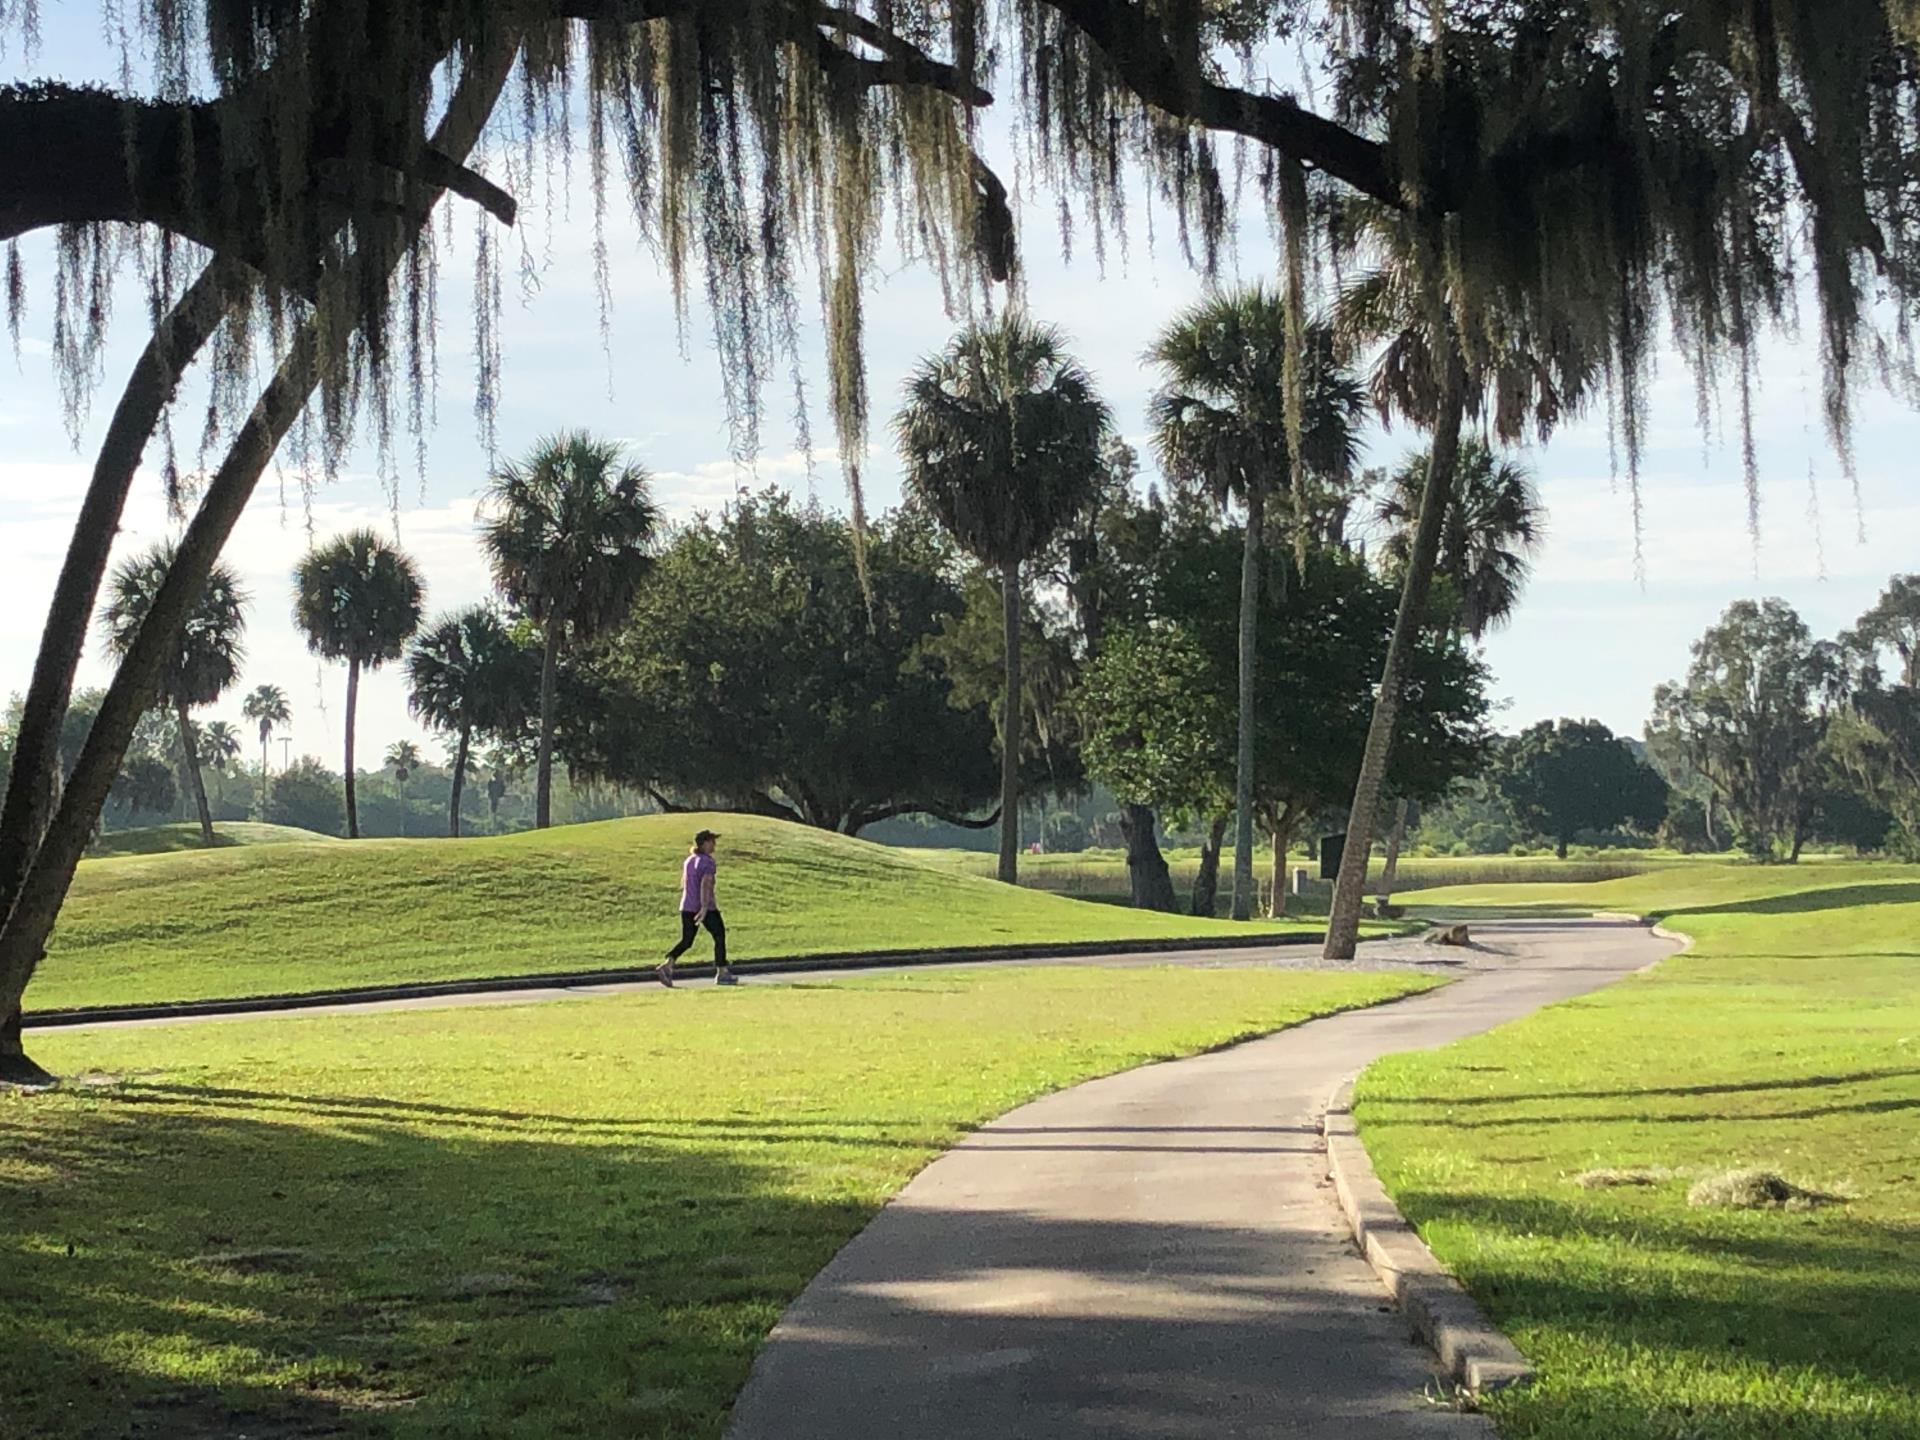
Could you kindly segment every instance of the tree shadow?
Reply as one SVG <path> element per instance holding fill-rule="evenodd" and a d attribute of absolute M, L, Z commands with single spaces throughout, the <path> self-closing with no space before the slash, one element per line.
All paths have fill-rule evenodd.
<path fill-rule="evenodd" d="M 1881 904 L 1920 904 L 1920 883 L 1900 883 L 1896 882 L 1814 887 L 1801 891 L 1746 900 L 1708 903 L 1658 911 L 1660 919 L 1669 919 L 1689 915 L 1781 915 L 1813 913 Z"/>
<path fill-rule="evenodd" d="M 1784 1078 L 1688 1085 L 1517 1093 L 1511 1092 L 1470 1096 L 1366 1096 L 1365 1109 L 1396 1112 L 1426 1108 L 1441 1112 L 1486 1105 L 1575 1100 L 1602 1100 L 1656 1097 L 1681 1098 L 1817 1089 L 1920 1077 L 1920 1067 L 1902 1067 Z"/>

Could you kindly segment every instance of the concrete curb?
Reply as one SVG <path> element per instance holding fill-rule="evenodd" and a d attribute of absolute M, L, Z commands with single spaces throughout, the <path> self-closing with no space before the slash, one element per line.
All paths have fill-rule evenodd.
<path fill-rule="evenodd" d="M 1330 1095 L 1323 1121 L 1329 1172 L 1355 1242 L 1420 1339 L 1432 1348 L 1453 1380 L 1473 1394 L 1530 1383 L 1537 1373 L 1512 1343 L 1488 1319 L 1461 1285 L 1448 1273 L 1387 1196 L 1358 1137 L 1351 1111 L 1353 1080 L 1343 1081 Z"/>
<path fill-rule="evenodd" d="M 457 996 L 523 990 L 547 990 L 643 982 L 654 979 L 655 962 L 640 965 L 567 972 L 537 972 L 444 981 L 424 981 L 218 999 L 26 1010 L 21 1020 L 25 1029 L 45 1029 L 116 1021 L 175 1019 L 199 1016 L 268 1013 L 336 1005 Z M 1289 932 L 1239 936 L 1087 942 L 1055 942 L 930 949 L 819 953 L 736 963 L 740 975 L 844 971 L 886 967 L 983 963 L 1052 958 L 1093 958 L 1121 955 L 1243 950 L 1324 943 L 1324 932 Z M 689 980 L 712 975 L 711 962 L 677 965 L 676 974 Z"/>

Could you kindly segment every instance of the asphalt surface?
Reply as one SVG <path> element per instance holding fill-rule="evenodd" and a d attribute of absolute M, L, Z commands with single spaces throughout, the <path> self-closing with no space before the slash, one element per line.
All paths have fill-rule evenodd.
<path fill-rule="evenodd" d="M 728 1440 L 1095 1440 L 1308 1436 L 1360 1440 L 1492 1436 L 1490 1422 L 1437 1402 L 1436 1372 L 1353 1247 L 1328 1185 L 1318 1121 L 1333 1085 L 1382 1055 L 1442 1044 L 1600 987 L 1676 949 L 1631 922 L 1549 920 L 1475 926 L 1475 948 L 1444 952 L 1463 972 L 1456 983 L 1414 998 L 1321 1020 L 1227 1050 L 1096 1080 L 1021 1108 L 988 1125 L 927 1168 L 815 1278 L 774 1329 L 735 1408 Z M 1366 948 L 1369 965 L 1416 963 L 1440 948 L 1397 942 Z"/>

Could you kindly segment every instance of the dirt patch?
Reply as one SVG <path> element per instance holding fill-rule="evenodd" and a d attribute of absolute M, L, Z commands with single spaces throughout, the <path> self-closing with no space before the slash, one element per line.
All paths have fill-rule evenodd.
<path fill-rule="evenodd" d="M 1602 1167 L 1589 1170 L 1575 1177 L 1575 1183 L 1583 1188 L 1596 1189 L 1658 1185 L 1682 1176 L 1682 1172 L 1665 1167 Z"/>

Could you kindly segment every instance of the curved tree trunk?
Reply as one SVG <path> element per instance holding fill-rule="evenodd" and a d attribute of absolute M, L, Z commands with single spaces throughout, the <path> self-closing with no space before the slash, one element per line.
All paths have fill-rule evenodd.
<path fill-rule="evenodd" d="M 198 734 L 192 722 L 188 705 L 182 702 L 175 705 L 175 715 L 180 734 L 183 756 L 183 767 L 187 774 L 190 790 L 196 806 L 203 846 L 209 848 L 214 846 L 216 839 L 198 751 Z"/>
<path fill-rule="evenodd" d="M 549 828 L 551 823 L 553 712 L 556 687 L 558 653 L 562 622 L 549 615 L 545 629 L 539 699 L 540 725 L 538 748 L 536 795 L 536 829 Z"/>
<path fill-rule="evenodd" d="M 1216 914 L 1220 856 L 1229 817 L 1222 815 L 1213 818 L 1210 823 L 1207 837 L 1203 842 L 1191 893 L 1191 914 L 1211 918 Z"/>
<path fill-rule="evenodd" d="M 1125 839 L 1130 886 L 1130 905 L 1135 908 L 1173 913 L 1177 910 L 1177 902 L 1169 868 L 1157 842 L 1155 813 L 1151 806 L 1124 803 L 1120 812 L 1122 833 Z"/>
<path fill-rule="evenodd" d="M 13 758 L 0 817 L 0 923 L 4 922 L 33 862 L 42 835 L 59 801 L 58 738 L 70 701 L 73 683 L 127 496 L 158 418 L 171 400 L 182 375 L 229 310 L 245 281 L 244 267 L 216 260 L 194 281 L 159 325 L 133 368 L 106 431 L 59 576 L 14 740 Z"/>
<path fill-rule="evenodd" d="M 1409 803 L 1404 797 L 1396 803 L 1395 822 L 1388 840 L 1385 859 L 1377 894 L 1383 905 L 1389 903 L 1397 880 L 1397 869 L 1409 822 Z"/>
<path fill-rule="evenodd" d="M 294 335 L 286 357 L 234 437 L 175 553 L 175 559 L 132 645 L 117 671 L 0 934 L 0 1038 L 0 1069 L 0 1078 L 45 1073 L 25 1057 L 18 1042 L 18 1010 L 140 717 L 154 702 L 166 658 L 177 646 L 179 632 L 266 466 L 320 381 L 324 362 L 351 341 L 353 326 L 308 319 Z M 519 51 L 519 31 L 504 26 L 484 52 L 472 56 L 433 139 L 434 147 L 458 163 L 470 153 L 493 110 Z M 387 250 L 389 271 L 369 276 L 363 264 L 351 261 L 327 295 L 341 301 L 384 279 L 401 255 Z M 424 208 L 410 219 L 423 224 L 430 213 Z"/>
<path fill-rule="evenodd" d="M 1389 760 L 1408 661 L 1424 618 L 1436 563 L 1444 515 L 1451 496 L 1465 402 L 1465 378 L 1457 356 L 1449 359 L 1438 422 L 1434 429 L 1418 524 L 1379 686 L 1355 792 L 1330 914 L 1324 956 L 1330 960 L 1349 960 L 1354 955 L 1380 792 Z"/>
<path fill-rule="evenodd" d="M 349 839 L 359 839 L 355 763 L 355 736 L 360 663 L 356 657 L 349 660 L 345 716 L 344 769 L 345 803 Z"/>
<path fill-rule="evenodd" d="M 1238 727 L 1235 788 L 1235 859 L 1233 869 L 1231 916 L 1236 920 L 1250 920 L 1255 905 L 1253 860 L 1254 840 L 1254 777 L 1256 710 L 1257 616 L 1264 505 L 1260 490 L 1249 485 L 1240 592 L 1238 647 Z"/>
<path fill-rule="evenodd" d="M 468 762 L 471 737 L 471 727 L 463 727 L 459 734 L 452 778 L 449 811 L 449 836 L 459 838 L 461 834 L 461 806 L 464 792 L 465 772 Z"/>
<path fill-rule="evenodd" d="M 1019 764 L 1021 748 L 1021 639 L 1022 601 L 1019 561 L 1012 561 L 1002 565 L 1004 673 L 1001 774 L 1001 811 L 997 878 L 1004 883 L 1017 883 L 1020 834 L 1019 807 Z"/>

